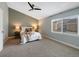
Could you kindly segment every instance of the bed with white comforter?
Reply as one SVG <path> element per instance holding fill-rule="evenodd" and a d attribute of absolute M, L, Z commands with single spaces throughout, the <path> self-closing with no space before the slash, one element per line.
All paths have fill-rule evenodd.
<path fill-rule="evenodd" d="M 31 41 L 34 41 L 40 39 L 38 40 L 42 39 L 41 34 L 38 32 L 31 32 L 31 36 L 26 37 L 28 36 L 21 34 L 22 33 L 24 30 L 24 28 L 22 32 L 21 30 L 21 33 L 20 32 L 21 36 L 21 44 L 25 44 L 25 43 L 29 41 L 27 40 Z"/>

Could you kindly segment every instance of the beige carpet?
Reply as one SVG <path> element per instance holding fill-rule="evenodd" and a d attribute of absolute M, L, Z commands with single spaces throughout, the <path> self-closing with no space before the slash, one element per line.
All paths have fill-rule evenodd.
<path fill-rule="evenodd" d="M 23 45 L 17 44 L 15 44 L 19 41 L 16 39 L 9 39 L 4 47 L 4 49 L 0 52 L 0 56 L 3 57 L 79 57 L 79 50 L 69 47 L 54 41 L 49 39 L 43 38 L 45 39 L 43 39 L 39 41 L 31 42 Z"/>

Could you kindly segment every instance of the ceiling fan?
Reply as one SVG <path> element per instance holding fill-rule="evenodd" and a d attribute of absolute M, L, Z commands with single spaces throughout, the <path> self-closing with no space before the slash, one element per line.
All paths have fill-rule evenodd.
<path fill-rule="evenodd" d="M 29 1 L 28 3 L 31 8 L 29 11 L 34 10 L 42 10 L 40 8 L 36 8 L 34 4 L 31 4 Z"/>

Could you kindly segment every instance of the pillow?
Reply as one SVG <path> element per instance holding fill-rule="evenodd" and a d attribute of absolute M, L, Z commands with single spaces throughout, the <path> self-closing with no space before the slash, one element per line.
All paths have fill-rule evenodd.
<path fill-rule="evenodd" d="M 21 33 L 22 32 L 26 31 L 24 30 L 26 29 L 33 28 L 31 27 L 22 27 Z"/>

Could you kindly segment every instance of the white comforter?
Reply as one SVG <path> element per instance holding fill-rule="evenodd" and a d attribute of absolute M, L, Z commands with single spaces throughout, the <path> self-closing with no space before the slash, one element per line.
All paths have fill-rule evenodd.
<path fill-rule="evenodd" d="M 23 35 L 21 35 L 21 43 L 24 44 L 29 40 L 29 41 L 33 41 L 38 39 L 42 39 L 41 34 L 38 32 L 32 32 L 32 33 L 31 37 L 30 35 L 28 39 L 27 36 Z"/>

